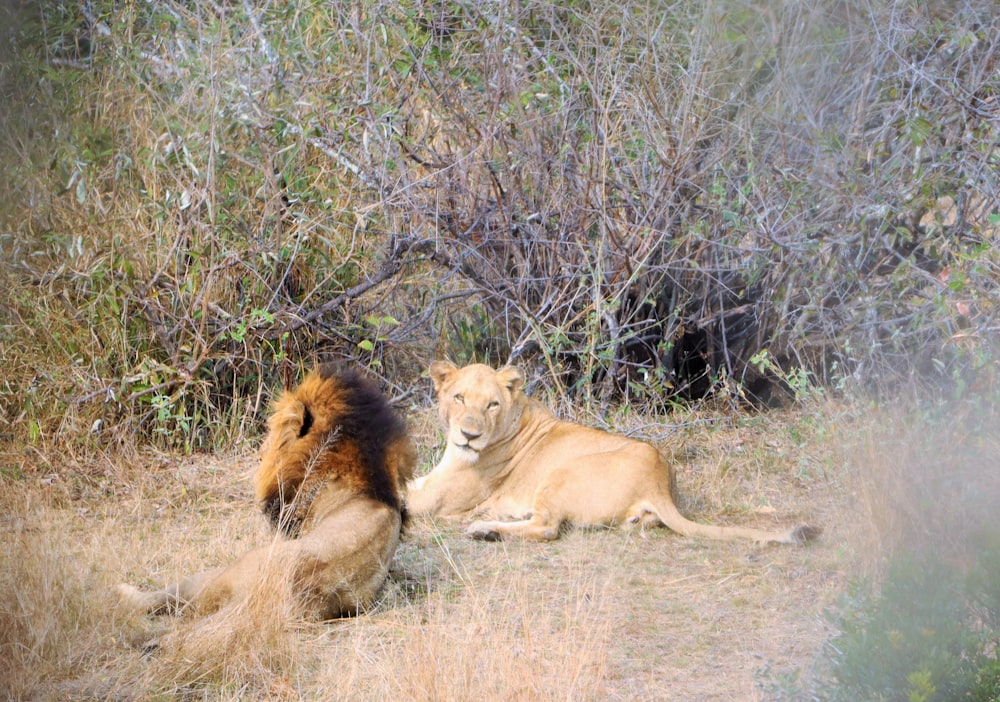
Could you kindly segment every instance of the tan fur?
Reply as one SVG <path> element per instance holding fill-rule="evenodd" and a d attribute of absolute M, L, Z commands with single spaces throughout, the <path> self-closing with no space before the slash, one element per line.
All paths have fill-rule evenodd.
<path fill-rule="evenodd" d="M 433 362 L 429 371 L 438 394 L 440 418 L 447 433 L 445 451 L 438 465 L 428 474 L 410 483 L 407 506 L 415 514 L 456 518 L 479 517 L 466 529 L 473 537 L 489 539 L 511 536 L 540 540 L 556 539 L 563 525 L 604 526 L 666 525 L 677 533 L 719 539 L 750 539 L 761 542 L 800 543 L 813 539 L 821 530 L 804 525 L 782 532 L 698 524 L 685 518 L 675 506 L 673 470 L 657 449 L 646 443 L 557 419 L 544 405 L 522 394 L 523 373 L 510 365 L 497 370 L 478 364 L 459 369 L 447 362 Z"/>
<path fill-rule="evenodd" d="M 355 613 L 369 606 L 386 578 L 388 567 L 398 545 L 402 521 L 402 489 L 414 470 L 416 452 L 401 423 L 387 422 L 394 435 L 384 437 L 382 466 L 366 466 L 362 458 L 362 440 L 341 430 L 340 419 L 358 409 L 350 406 L 348 390 L 339 376 L 314 371 L 292 392 L 285 392 L 275 404 L 260 463 L 252 479 L 256 496 L 266 511 L 292 538 L 277 534 L 272 544 L 252 551 L 230 565 L 193 576 L 161 590 L 145 592 L 126 584 L 118 588 L 125 599 L 144 611 L 159 612 L 190 608 L 206 614 L 248 596 L 257 584 L 287 577 L 304 615 L 322 619 Z M 380 474 L 390 495 L 373 495 L 374 475 Z M 395 419 L 385 403 L 380 419 Z"/>

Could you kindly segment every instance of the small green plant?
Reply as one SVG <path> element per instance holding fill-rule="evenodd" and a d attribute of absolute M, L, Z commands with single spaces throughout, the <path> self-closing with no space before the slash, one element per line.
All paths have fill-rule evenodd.
<path fill-rule="evenodd" d="M 786 370 L 776 361 L 766 348 L 760 350 L 751 357 L 750 363 L 761 375 L 771 375 L 776 377 L 787 386 L 793 393 L 797 402 L 822 393 L 822 388 L 815 382 L 811 373 L 803 367 L 799 366 Z"/>
<path fill-rule="evenodd" d="M 182 403 L 172 396 L 161 394 L 154 394 L 150 400 L 154 414 L 154 426 L 153 433 L 163 438 L 171 445 L 181 445 L 189 449 L 189 437 L 193 419 L 188 414 Z"/>
<path fill-rule="evenodd" d="M 239 321 L 234 328 L 228 332 L 231 339 L 239 343 L 245 343 L 249 331 L 258 326 L 274 324 L 274 315 L 263 309 L 253 309 L 250 314 Z"/>
<path fill-rule="evenodd" d="M 907 555 L 894 561 L 880 592 L 876 594 L 869 586 L 856 586 L 856 591 L 845 597 L 836 623 L 841 633 L 828 642 L 825 659 L 828 670 L 809 693 L 809 698 L 833 702 L 872 700 L 919 702 L 945 702 L 953 700 L 997 700 L 1000 689 L 1000 661 L 996 660 L 999 637 L 996 581 L 988 575 L 1000 571 L 1000 549 L 995 539 L 984 541 L 976 567 L 965 572 L 935 555 Z M 779 699 L 801 699 L 804 693 L 796 679 L 787 677 L 770 682 L 770 691 Z"/>
<path fill-rule="evenodd" d="M 356 345 L 363 361 L 372 369 L 377 371 L 382 369 L 386 343 L 389 339 L 388 334 L 390 330 L 399 326 L 400 322 L 389 314 L 383 315 L 369 315 L 364 318 L 361 333 L 364 337 Z"/>

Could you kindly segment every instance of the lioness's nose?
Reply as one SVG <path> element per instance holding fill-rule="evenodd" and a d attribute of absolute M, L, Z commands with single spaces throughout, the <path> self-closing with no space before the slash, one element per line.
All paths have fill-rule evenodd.
<path fill-rule="evenodd" d="M 461 432 L 463 436 L 467 441 L 471 441 L 479 437 L 483 434 L 480 432 L 473 432 L 462 429 Z"/>

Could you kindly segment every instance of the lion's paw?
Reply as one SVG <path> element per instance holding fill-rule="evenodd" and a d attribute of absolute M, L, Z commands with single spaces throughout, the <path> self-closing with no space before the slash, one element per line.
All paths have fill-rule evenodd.
<path fill-rule="evenodd" d="M 166 593 L 162 591 L 154 592 L 145 591 L 128 584 L 122 583 L 117 586 L 115 590 L 121 602 L 127 606 L 146 613 L 157 613 L 169 603 Z"/>
<path fill-rule="evenodd" d="M 141 606 L 146 597 L 145 593 L 132 585 L 121 583 L 114 589 L 118 596 L 122 601 L 135 606 Z"/>

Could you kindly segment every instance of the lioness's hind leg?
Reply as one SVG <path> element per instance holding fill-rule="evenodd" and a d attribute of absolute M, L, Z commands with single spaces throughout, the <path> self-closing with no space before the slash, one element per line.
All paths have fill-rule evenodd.
<path fill-rule="evenodd" d="M 620 526 L 627 531 L 637 527 L 641 529 L 665 526 L 657 514 L 647 507 L 643 505 L 639 505 L 629 510 L 624 520 Z"/>

